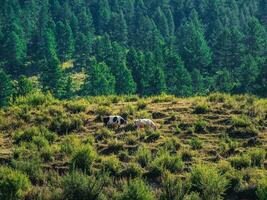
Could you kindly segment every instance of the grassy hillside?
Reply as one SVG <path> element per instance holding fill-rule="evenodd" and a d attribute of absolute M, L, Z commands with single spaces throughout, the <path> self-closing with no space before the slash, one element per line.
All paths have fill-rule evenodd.
<path fill-rule="evenodd" d="M 183 99 L 165 95 L 143 99 L 133 96 L 119 97 L 115 96 L 61 101 L 55 99 L 51 96 L 37 93 L 29 96 L 20 98 L 9 108 L 0 112 L 0 199 L 138 199 L 142 200 L 159 199 L 257 199 L 266 199 L 267 191 L 267 162 L 266 158 L 267 144 L 267 100 L 248 96 L 230 96 L 222 94 L 214 94 L 207 97 L 199 97 Z M 118 114 L 128 119 L 129 123 L 126 127 L 112 130 L 102 127 L 101 115 Z M 158 126 L 158 131 L 146 130 L 136 131 L 132 123 L 135 118 L 152 118 Z"/>

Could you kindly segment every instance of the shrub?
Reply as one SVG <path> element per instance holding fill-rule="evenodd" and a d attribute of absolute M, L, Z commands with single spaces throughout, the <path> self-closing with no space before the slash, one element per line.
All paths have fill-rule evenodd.
<path fill-rule="evenodd" d="M 57 137 L 57 135 L 56 134 L 51 132 L 46 128 L 41 126 L 42 127 L 31 127 L 23 131 L 19 131 L 15 133 L 14 138 L 15 142 L 18 144 L 20 144 L 22 142 L 30 142 L 32 141 L 34 137 L 42 137 L 47 140 L 51 143 L 55 141 Z"/>
<path fill-rule="evenodd" d="M 107 128 L 105 127 L 101 127 L 103 128 L 98 129 L 96 133 L 96 139 L 99 140 L 107 139 L 112 138 L 113 135 L 115 135 L 115 133 Z"/>
<path fill-rule="evenodd" d="M 168 138 L 164 140 L 162 144 L 161 143 L 162 148 L 169 152 L 174 153 L 181 147 L 180 140 L 178 138 L 174 137 L 170 138 Z"/>
<path fill-rule="evenodd" d="M 251 160 L 250 156 L 246 154 L 242 154 L 241 156 L 237 156 L 230 158 L 230 162 L 233 168 L 234 167 L 235 169 L 239 169 L 240 171 L 240 169 L 249 167 L 251 164 Z"/>
<path fill-rule="evenodd" d="M 193 192 L 189 193 L 191 194 L 185 196 L 184 200 L 201 200 L 200 195 L 199 197 L 199 193 Z"/>
<path fill-rule="evenodd" d="M 102 117 L 111 115 L 112 111 L 111 113 L 111 108 L 107 106 L 98 106 L 95 111 L 96 116 L 97 114 L 97 119 L 100 120 L 102 119 Z"/>
<path fill-rule="evenodd" d="M 158 131 L 150 131 L 146 134 L 148 135 L 145 137 L 145 142 L 149 143 L 154 142 L 160 138 L 160 132 Z"/>
<path fill-rule="evenodd" d="M 257 149 L 250 151 L 249 154 L 251 158 L 251 165 L 253 166 L 262 167 L 266 156 L 266 153 L 264 149 Z"/>
<path fill-rule="evenodd" d="M 206 104 L 198 104 L 194 109 L 193 113 L 196 114 L 204 114 L 208 113 L 210 109 L 208 105 Z"/>
<path fill-rule="evenodd" d="M 42 150 L 40 149 L 45 148 L 49 146 L 49 142 L 47 141 L 45 137 L 41 136 L 34 136 L 32 140 L 33 143 L 37 146 L 38 150 Z"/>
<path fill-rule="evenodd" d="M 163 150 L 159 152 L 159 156 L 156 158 L 155 163 L 163 168 L 168 170 L 173 173 L 180 172 L 183 170 L 184 166 L 184 164 L 182 160 L 181 156 L 177 155 L 178 154 L 171 155 L 167 152 Z"/>
<path fill-rule="evenodd" d="M 74 102 L 68 102 L 65 106 L 69 112 L 70 111 L 72 113 L 76 113 L 85 112 L 88 105 L 87 106 L 86 102 L 82 101 L 78 101 Z"/>
<path fill-rule="evenodd" d="M 77 150 L 74 154 L 71 160 L 71 167 L 74 169 L 78 169 L 82 171 L 82 172 L 89 173 L 92 165 L 94 161 L 95 160 L 97 155 L 95 151 L 91 146 L 87 145 L 79 148 Z"/>
<path fill-rule="evenodd" d="M 118 200 L 154 200 L 156 199 L 150 187 L 141 179 L 137 178 L 138 179 L 131 180 L 126 186 L 125 185 L 122 193 L 118 198 Z"/>
<path fill-rule="evenodd" d="M 230 97 L 230 96 L 225 94 L 219 93 L 214 93 L 208 96 L 208 100 L 211 102 L 222 103 L 226 101 L 226 99 L 229 99 Z"/>
<path fill-rule="evenodd" d="M 197 138 L 193 138 L 191 141 L 191 145 L 193 150 L 197 150 L 202 148 L 202 142 Z"/>
<path fill-rule="evenodd" d="M 10 200 L 21 199 L 24 193 L 28 190 L 30 186 L 30 182 L 27 176 L 20 172 L 7 167 L 0 167 L 0 199 L 6 200 Z"/>
<path fill-rule="evenodd" d="M 37 92 L 30 94 L 26 96 L 16 98 L 15 105 L 29 105 L 33 107 L 36 107 L 40 105 L 51 103 L 55 102 L 55 100 L 53 96 L 50 93 L 46 94 L 40 92 Z"/>
<path fill-rule="evenodd" d="M 252 123 L 250 119 L 248 119 L 250 118 L 244 115 L 241 116 L 232 116 L 231 119 L 231 123 L 233 127 L 248 127 L 252 125 Z"/>
<path fill-rule="evenodd" d="M 36 158 L 30 158 L 32 159 L 22 160 L 12 160 L 12 163 L 11 163 L 14 168 L 21 171 L 26 174 L 27 174 L 30 179 L 32 183 L 36 183 L 40 182 L 43 178 L 43 172 L 42 172 L 40 159 Z"/>
<path fill-rule="evenodd" d="M 69 134 L 70 133 L 76 130 L 80 130 L 83 125 L 83 121 L 82 120 L 79 116 L 71 115 L 72 116 L 64 117 L 60 117 L 56 118 L 51 122 L 50 127 L 51 130 L 56 132 L 61 135 Z"/>
<path fill-rule="evenodd" d="M 124 105 L 122 109 L 120 109 L 120 114 L 124 119 L 128 119 L 129 116 L 133 116 L 136 111 L 136 107 L 130 104 L 127 104 L 125 107 Z"/>
<path fill-rule="evenodd" d="M 258 182 L 257 189 L 256 193 L 259 200 L 266 200 L 267 194 L 267 177 L 266 177 L 262 179 Z"/>
<path fill-rule="evenodd" d="M 121 176 L 124 177 L 129 177 L 133 178 L 141 176 L 143 172 L 142 168 L 136 163 L 132 162 L 130 162 L 126 167 L 125 169 L 121 171 Z"/>
<path fill-rule="evenodd" d="M 107 157 L 102 158 L 102 170 L 109 173 L 114 176 L 114 175 L 118 175 L 121 169 L 121 165 L 119 160 L 114 154 L 113 156 Z"/>
<path fill-rule="evenodd" d="M 183 184 L 184 181 L 175 177 L 176 176 L 169 174 L 171 173 L 166 173 L 163 178 L 162 183 L 163 181 L 163 186 L 162 193 L 160 196 L 160 200 L 182 200 L 184 199 L 188 188 L 186 188 L 185 184 Z"/>
<path fill-rule="evenodd" d="M 195 122 L 195 132 L 199 133 L 207 131 L 206 130 L 206 128 L 208 124 L 209 123 L 203 120 L 199 120 Z"/>
<path fill-rule="evenodd" d="M 75 150 L 75 149 L 81 145 L 81 142 L 76 136 L 72 135 L 68 135 L 70 136 L 66 136 L 61 143 L 60 147 L 60 151 L 65 154 L 68 155 L 72 154 Z"/>
<path fill-rule="evenodd" d="M 97 180 L 95 177 L 91 177 L 79 172 L 75 171 L 71 173 L 64 176 L 62 183 L 63 189 L 63 199 L 74 200 L 78 200 L 76 199 L 83 200 L 98 200 L 103 199 L 103 192 L 102 194 L 103 187 L 103 183 L 101 180 Z"/>
<path fill-rule="evenodd" d="M 192 170 L 191 174 L 191 178 L 192 190 L 200 193 L 201 197 L 204 199 L 208 200 L 221 199 L 227 187 L 228 183 L 227 178 L 226 180 L 225 176 L 221 175 L 215 167 L 206 165 L 196 165 Z"/>
<path fill-rule="evenodd" d="M 139 100 L 137 103 L 137 110 L 142 110 L 146 109 L 147 105 L 147 104 L 148 103 L 143 100 Z"/>
<path fill-rule="evenodd" d="M 146 167 L 152 160 L 152 156 L 151 152 L 148 148 L 142 147 L 140 147 L 137 152 L 136 155 L 137 162 L 143 167 Z"/>

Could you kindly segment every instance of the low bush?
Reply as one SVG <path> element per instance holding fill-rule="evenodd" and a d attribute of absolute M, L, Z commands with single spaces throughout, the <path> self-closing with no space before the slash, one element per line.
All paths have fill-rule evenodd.
<path fill-rule="evenodd" d="M 184 164 L 180 155 L 177 154 L 171 155 L 167 152 L 163 150 L 161 150 L 158 156 L 154 162 L 158 165 L 165 169 L 166 169 L 173 173 L 181 172 L 183 170 L 184 166 Z"/>
<path fill-rule="evenodd" d="M 56 101 L 53 96 L 49 93 L 45 94 L 40 92 L 35 92 L 26 96 L 23 96 L 16 98 L 15 105 L 29 105 L 33 107 L 36 107 L 40 105 L 46 104 L 50 104 Z"/>
<path fill-rule="evenodd" d="M 93 163 L 97 156 L 97 154 L 93 148 L 91 146 L 87 145 L 88 146 L 83 146 L 77 149 L 73 156 L 71 160 L 70 165 L 72 169 L 76 169 L 80 170 L 85 173 L 89 173 L 91 169 L 91 167 Z"/>
<path fill-rule="evenodd" d="M 26 130 L 16 132 L 14 136 L 14 139 L 17 144 L 20 144 L 22 142 L 30 142 L 32 141 L 34 137 L 42 137 L 51 143 L 55 141 L 57 139 L 57 135 L 56 134 L 51 132 L 46 128 L 42 126 L 40 127 L 32 127 L 25 129 Z"/>
<path fill-rule="evenodd" d="M 262 167 L 266 156 L 266 153 L 264 149 L 254 149 L 256 150 L 251 150 L 249 153 L 249 154 L 251 158 L 251 165 L 253 166 Z"/>
<path fill-rule="evenodd" d="M 124 186 L 123 191 L 119 196 L 117 199 L 118 200 L 154 200 L 156 199 L 150 187 L 141 179 L 137 178 L 138 179 L 130 180 L 129 183 Z"/>
<path fill-rule="evenodd" d="M 102 118 L 102 117 L 111 115 L 112 114 L 111 109 L 110 107 L 106 106 L 98 106 L 95 110 L 95 114 L 97 115 L 97 119 L 99 122 Z"/>
<path fill-rule="evenodd" d="M 99 200 L 104 199 L 103 188 L 104 185 L 102 181 L 98 180 L 94 177 L 87 176 L 87 175 L 80 172 L 74 171 L 73 172 L 63 177 L 62 185 L 63 189 L 63 199 L 74 200 Z"/>
<path fill-rule="evenodd" d="M 197 138 L 193 138 L 191 141 L 191 145 L 193 150 L 197 150 L 202 148 L 202 142 Z"/>
<path fill-rule="evenodd" d="M 207 165 L 196 165 L 192 170 L 191 174 L 191 178 L 192 190 L 199 193 L 203 199 L 208 200 L 222 199 L 222 195 L 223 196 L 228 184 L 228 180 L 222 175 L 219 172 L 215 167 Z"/>
<path fill-rule="evenodd" d="M 162 193 L 160 196 L 160 200 L 182 200 L 184 199 L 189 188 L 186 185 L 186 181 L 182 181 L 182 180 L 169 173 L 166 173 L 163 178 L 162 180 L 163 190 L 162 188 Z"/>
<path fill-rule="evenodd" d="M 194 125 L 195 127 L 194 128 L 196 133 L 201 133 L 206 132 L 206 128 L 208 124 L 209 123 L 203 120 L 199 120 L 197 121 L 196 121 Z"/>
<path fill-rule="evenodd" d="M 102 158 L 101 165 L 102 163 L 102 169 L 104 172 L 108 172 L 110 175 L 114 176 L 118 175 L 121 169 L 121 164 L 119 159 L 114 155 L 111 156 Z"/>
<path fill-rule="evenodd" d="M 149 143 L 154 142 L 160 138 L 161 133 L 158 131 L 149 131 L 148 133 L 147 131 L 147 136 L 145 138 L 145 142 Z"/>
<path fill-rule="evenodd" d="M 144 100 L 140 99 L 137 103 L 137 110 L 142 110 L 146 109 L 147 105 L 147 102 Z"/>
<path fill-rule="evenodd" d="M 98 129 L 95 135 L 96 139 L 96 140 L 100 140 L 112 138 L 115 134 L 114 132 L 109 129 L 105 127 L 101 127 L 103 128 Z"/>
<path fill-rule="evenodd" d="M 15 169 L 20 171 L 24 173 L 25 174 L 27 174 L 30 179 L 32 183 L 38 183 L 42 181 L 43 179 L 43 172 L 41 166 L 41 162 L 39 158 L 30 158 L 32 159 L 28 159 L 12 160 L 11 164 Z"/>
<path fill-rule="evenodd" d="M 72 113 L 76 113 L 85 112 L 87 107 L 88 107 L 88 104 L 84 101 L 80 101 L 82 100 L 78 101 L 72 102 L 74 101 L 67 102 L 65 106 L 67 110 L 68 111 Z"/>
<path fill-rule="evenodd" d="M 68 135 L 70 136 L 66 136 L 63 140 L 60 145 L 60 152 L 65 154 L 67 155 L 71 155 L 76 149 L 78 147 L 81 145 L 81 141 L 77 137 L 73 135 Z"/>
<path fill-rule="evenodd" d="M 205 114 L 209 112 L 210 110 L 209 105 L 203 103 L 201 104 L 196 105 L 193 111 L 194 114 Z"/>
<path fill-rule="evenodd" d="M 258 183 L 256 193 L 259 200 L 266 200 L 267 194 L 267 177 L 264 178 L 258 181 Z"/>
<path fill-rule="evenodd" d="M 132 162 L 131 162 L 125 167 L 126 168 L 122 170 L 120 174 L 123 177 L 131 178 L 140 177 L 142 175 L 143 171 L 141 167 L 136 163 Z"/>
<path fill-rule="evenodd" d="M 124 107 L 120 109 L 120 114 L 123 118 L 127 120 L 129 117 L 129 116 L 133 116 L 137 109 L 136 107 L 130 104 L 126 104 L 128 105 L 122 106 Z"/>
<path fill-rule="evenodd" d="M 29 180 L 27 176 L 24 174 L 20 172 L 7 167 L 0 167 L 0 199 L 7 200 L 11 200 L 22 199 L 23 196 L 25 192 L 27 192 L 31 185 Z"/>
<path fill-rule="evenodd" d="M 252 125 L 252 122 L 249 117 L 245 116 L 246 115 L 242 115 L 240 116 L 232 116 L 231 119 L 231 123 L 233 127 L 248 127 Z"/>
<path fill-rule="evenodd" d="M 146 148 L 143 146 L 139 148 L 136 154 L 136 159 L 139 164 L 143 167 L 149 166 L 148 165 L 152 160 L 152 156 L 151 151 L 147 148 Z"/>
<path fill-rule="evenodd" d="M 235 169 L 239 169 L 239 170 L 243 168 L 247 168 L 251 166 L 251 159 L 249 155 L 247 154 L 242 154 L 241 156 L 237 156 L 233 157 L 230 158 L 230 162 L 233 168 L 234 167 Z"/>

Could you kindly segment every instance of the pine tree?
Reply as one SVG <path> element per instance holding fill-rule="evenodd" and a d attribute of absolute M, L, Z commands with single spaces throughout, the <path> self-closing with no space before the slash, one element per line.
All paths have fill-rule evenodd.
<path fill-rule="evenodd" d="M 217 71 L 214 80 L 215 78 L 215 89 L 216 91 L 228 93 L 231 92 L 235 85 L 233 81 L 233 79 L 230 72 L 225 68 L 222 69 L 218 71 Z"/>
<path fill-rule="evenodd" d="M 266 29 L 267 25 L 267 11 L 266 13 L 267 7 L 267 0 L 260 0 L 259 3 L 259 8 L 258 6 L 259 13 L 259 17 L 262 23 L 263 24 L 264 24 Z"/>
<path fill-rule="evenodd" d="M 259 64 L 257 58 L 251 55 L 247 55 L 242 62 L 242 63 L 238 71 L 239 88 L 238 86 L 237 91 L 237 92 L 244 93 L 253 93 L 253 92 L 255 88 L 255 83 L 259 74 L 260 70 L 258 64 Z"/>
<path fill-rule="evenodd" d="M 264 55 L 267 45 L 267 40 L 266 33 L 264 28 L 260 23 L 258 19 L 254 17 L 252 17 L 249 21 L 247 27 L 245 31 L 245 36 L 244 40 L 245 48 L 245 54 L 248 55 L 248 54 L 254 57 L 254 58 L 261 59 Z"/>
<path fill-rule="evenodd" d="M 128 51 L 126 59 L 127 59 L 127 64 L 128 68 L 132 71 L 133 78 L 135 83 L 136 83 L 137 89 L 137 93 L 140 94 L 142 93 L 142 73 L 144 70 L 144 65 L 145 61 L 143 53 L 139 51 L 138 53 L 134 48 L 130 48 L 130 50 Z"/>
<path fill-rule="evenodd" d="M 267 97 L 267 59 L 266 59 L 264 64 L 261 66 L 259 75 L 256 82 L 256 88 L 257 94 L 263 97 Z"/>
<path fill-rule="evenodd" d="M 82 91 L 83 95 L 90 95 L 94 96 L 105 95 L 110 95 L 115 93 L 115 79 L 110 70 L 106 64 L 102 62 L 103 63 L 97 63 L 95 62 L 90 68 L 90 73 L 84 84 Z"/>
<path fill-rule="evenodd" d="M 189 19 L 189 20 L 184 23 L 181 27 L 179 31 L 178 38 L 179 51 L 183 60 L 184 61 L 187 68 L 191 70 L 194 68 L 196 68 L 203 72 L 208 71 L 208 67 L 211 62 L 211 51 L 207 44 L 206 40 L 205 40 L 203 28 L 198 18 L 197 12 L 194 9 Z"/>
<path fill-rule="evenodd" d="M 26 57 L 26 45 L 24 39 L 19 36 L 15 31 L 11 31 L 13 32 L 8 33 L 5 44 L 5 57 L 7 60 L 7 71 L 11 74 L 17 75 L 21 70 L 23 64 Z"/>
<path fill-rule="evenodd" d="M 166 80 L 168 91 L 171 95 L 172 94 L 179 96 L 188 96 L 192 94 L 192 82 L 191 77 L 189 73 L 185 67 L 183 61 L 182 61 L 180 56 L 176 54 L 171 51 L 166 51 L 165 54 L 166 64 L 165 68 Z"/>
<path fill-rule="evenodd" d="M 9 76 L 2 70 L 4 69 L 0 69 L 0 107 L 4 107 L 8 106 L 9 102 L 11 99 L 11 98 L 13 91 L 11 80 Z"/>
<path fill-rule="evenodd" d="M 33 91 L 33 85 L 31 81 L 25 76 L 21 75 L 23 76 L 20 76 L 17 82 L 16 92 L 16 96 L 25 96 L 29 94 Z"/>
<path fill-rule="evenodd" d="M 230 30 L 229 28 L 225 28 L 223 32 L 219 35 L 216 41 L 216 43 L 214 47 L 214 67 L 218 69 L 226 68 L 231 71 L 240 66 L 243 53 L 244 49 L 244 45 L 242 44 L 243 38 L 244 37 L 237 27 L 230 27 Z"/>
<path fill-rule="evenodd" d="M 111 18 L 111 12 L 108 0 L 99 0 L 97 3 L 97 33 L 102 34 L 106 32 L 107 32 L 109 23 Z"/>
<path fill-rule="evenodd" d="M 59 60 L 55 57 L 51 57 L 46 63 L 45 61 L 45 66 L 43 67 L 43 71 L 41 75 L 42 86 L 44 91 L 50 91 L 55 97 L 60 98 L 62 97 L 64 90 L 65 85 L 64 76 Z"/>
<path fill-rule="evenodd" d="M 163 37 L 166 39 L 170 36 L 170 32 L 168 23 L 167 18 L 164 13 L 161 9 L 162 8 L 158 7 L 156 12 L 155 15 L 155 20 L 154 20 L 156 24 L 158 29 Z"/>
<path fill-rule="evenodd" d="M 77 33 L 75 45 L 75 58 L 76 56 L 75 65 L 78 66 L 85 67 L 86 65 L 86 61 L 89 57 L 92 51 L 92 38 L 88 37 L 81 32 L 80 32 L 78 33 Z"/>
<path fill-rule="evenodd" d="M 128 30 L 126 21 L 123 14 L 122 9 L 119 13 L 119 14 L 116 13 L 112 15 L 110 26 L 111 38 L 115 41 L 119 42 L 123 44 L 127 44 L 128 36 Z"/>
<path fill-rule="evenodd" d="M 207 92 L 205 86 L 205 81 L 203 76 L 199 70 L 197 69 L 193 69 L 191 73 L 192 83 L 192 91 L 194 95 L 205 95 Z"/>
<path fill-rule="evenodd" d="M 73 34 L 71 28 L 67 22 L 64 23 L 60 21 L 57 24 L 56 30 L 57 34 L 56 32 L 58 55 L 60 59 L 60 60 L 65 61 L 71 58 L 74 51 L 74 41 Z"/>

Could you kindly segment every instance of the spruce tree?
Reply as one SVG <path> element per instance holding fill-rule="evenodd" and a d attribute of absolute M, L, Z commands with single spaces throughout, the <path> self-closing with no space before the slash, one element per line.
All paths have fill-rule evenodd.
<path fill-rule="evenodd" d="M 56 29 L 57 47 L 58 56 L 61 61 L 65 61 L 71 58 L 74 51 L 74 41 L 73 34 L 71 28 L 67 22 L 64 23 L 60 21 L 57 24 Z"/>
<path fill-rule="evenodd" d="M 179 51 L 182 58 L 185 63 L 186 67 L 191 71 L 194 68 L 196 68 L 203 72 L 209 71 L 208 70 L 208 66 L 210 65 L 211 61 L 211 51 L 206 42 L 202 25 L 199 21 L 197 11 L 193 10 L 190 17 L 180 28 L 178 35 L 178 40 L 177 42 L 179 47 Z"/>
<path fill-rule="evenodd" d="M 165 54 L 166 64 L 165 68 L 166 80 L 168 91 L 171 94 L 173 94 L 177 96 L 188 96 L 192 94 L 192 82 L 191 77 L 189 73 L 185 67 L 183 62 L 180 56 L 171 51 L 166 51 Z"/>
<path fill-rule="evenodd" d="M 241 65 L 238 71 L 239 88 L 238 86 L 237 91 L 237 92 L 244 93 L 253 93 L 253 92 L 255 88 L 255 84 L 260 71 L 257 58 L 251 55 L 247 55 L 243 60 Z"/>
<path fill-rule="evenodd" d="M 230 72 L 226 68 L 220 69 L 222 70 L 217 71 L 214 80 L 215 78 L 215 89 L 216 91 L 228 93 L 231 92 L 235 85 L 233 81 L 233 79 Z"/>
<path fill-rule="evenodd" d="M 21 75 L 23 76 L 20 76 L 17 82 L 16 92 L 16 96 L 25 96 L 29 94 L 33 91 L 33 85 L 31 81 L 25 76 Z"/>
<path fill-rule="evenodd" d="M 245 54 L 248 55 L 248 54 L 256 58 L 261 60 L 261 62 L 263 61 L 262 59 L 266 50 L 267 45 L 267 41 L 266 32 L 264 28 L 260 23 L 258 19 L 254 17 L 252 17 L 249 21 L 247 25 L 247 27 L 245 31 L 245 36 L 244 40 L 245 48 Z"/>
<path fill-rule="evenodd" d="M 192 91 L 194 95 L 205 95 L 207 92 L 205 86 L 205 81 L 203 76 L 199 70 L 197 69 L 193 69 L 191 73 L 192 83 Z"/>
<path fill-rule="evenodd" d="M 115 93 L 115 79 L 107 65 L 104 63 L 96 63 L 96 60 L 89 69 L 90 70 L 90 74 L 88 74 L 88 77 L 85 82 L 82 90 L 82 94 L 85 95 L 97 96 L 102 95 L 110 95 Z"/>
<path fill-rule="evenodd" d="M 99 0 L 97 3 L 97 33 L 102 34 L 106 32 L 107 32 L 109 23 L 111 18 L 111 12 L 108 0 Z"/>
<path fill-rule="evenodd" d="M 123 13 L 122 10 L 121 10 L 118 15 L 117 13 L 113 14 L 112 19 L 111 17 L 110 30 L 111 38 L 114 40 L 123 44 L 127 44 L 128 36 L 128 29 L 126 21 Z"/>
<path fill-rule="evenodd" d="M 42 86 L 44 91 L 50 91 L 55 97 L 60 98 L 62 97 L 64 91 L 65 83 L 63 71 L 60 65 L 60 64 L 59 60 L 55 57 L 52 57 L 43 64 L 46 65 L 41 68 L 43 68 L 41 76 Z"/>

